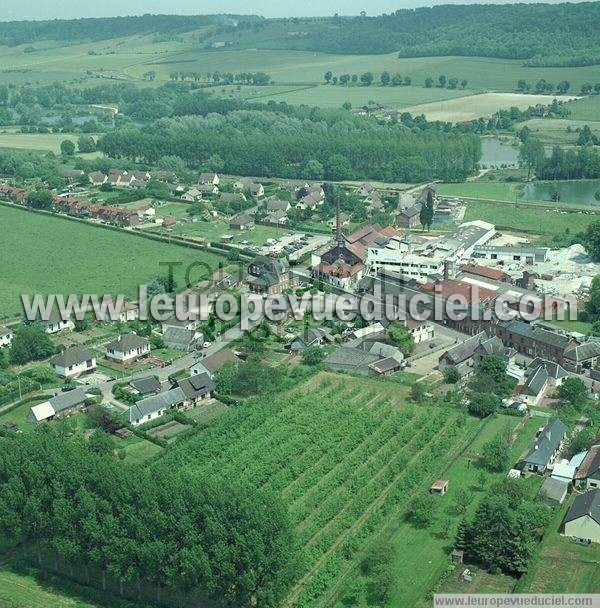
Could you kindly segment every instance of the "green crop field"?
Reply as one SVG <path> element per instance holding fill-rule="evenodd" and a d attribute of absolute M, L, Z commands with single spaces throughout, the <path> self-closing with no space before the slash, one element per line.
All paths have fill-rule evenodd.
<path fill-rule="evenodd" d="M 60 218 L 31 213 L 23 210 L 0 206 L 0 222 L 4 230 L 2 246 L 3 263 L 0 269 L 0 317 L 20 313 L 20 294 L 76 293 L 123 294 L 129 297 L 135 297 L 138 285 L 168 272 L 161 262 L 181 262 L 182 264 L 175 272 L 175 280 L 182 286 L 185 265 L 200 260 L 216 267 L 219 257 L 206 252 L 149 240 L 145 238 L 92 226 Z"/>
<path fill-rule="evenodd" d="M 258 398 L 221 415 L 209 430 L 182 440 L 162 456 L 176 468 L 188 467 L 199 475 L 217 469 L 234 483 L 248 483 L 278 493 L 287 505 L 295 527 L 298 550 L 302 556 L 300 572 L 284 606 L 327 606 L 345 592 L 344 578 L 358 563 L 365 548 L 393 522 L 399 522 L 411 499 L 443 472 L 452 456 L 466 447 L 482 424 L 478 419 L 464 417 L 457 408 L 417 407 L 406 403 L 408 387 L 392 382 L 322 373 L 276 400 Z M 428 562 L 433 556 L 420 551 L 399 576 L 406 597 L 422 597 L 428 591 L 431 575 L 416 575 L 415 571 L 431 571 Z M 438 543 L 436 559 L 442 547 Z"/>

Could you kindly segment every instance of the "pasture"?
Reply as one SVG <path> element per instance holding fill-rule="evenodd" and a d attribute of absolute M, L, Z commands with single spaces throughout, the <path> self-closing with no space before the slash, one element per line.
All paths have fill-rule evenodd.
<path fill-rule="evenodd" d="M 278 493 L 288 507 L 295 528 L 301 567 L 292 590 L 283 606 L 330 606 L 345 590 L 345 577 L 359 565 L 362 553 L 389 526 L 400 522 L 411 500 L 445 470 L 452 456 L 460 454 L 483 424 L 479 420 L 465 417 L 457 408 L 419 407 L 407 403 L 408 387 L 394 382 L 322 373 L 275 400 L 267 397 L 250 400 L 241 408 L 233 408 L 219 417 L 210 429 L 181 440 L 163 456 L 176 468 L 189 467 L 198 476 L 218 469 L 235 484 L 246 483 Z M 411 574 L 417 564 L 413 559 L 409 568 L 398 577 L 414 598 L 424 596 L 428 589 L 430 575 L 421 577 Z M 430 551 L 416 555 L 422 570 L 429 570 Z"/>
<path fill-rule="evenodd" d="M 572 120 L 591 121 L 596 121 L 600 120 L 600 95 L 595 95 L 574 101 L 568 104 L 568 108 L 571 113 L 570 117 Z"/>
<path fill-rule="evenodd" d="M 48 293 L 73 294 L 121 294 L 134 299 L 139 285 L 166 274 L 167 268 L 160 263 L 181 262 L 174 275 L 178 286 L 183 287 L 186 265 L 200 260 L 216 268 L 220 257 L 206 252 L 149 240 L 145 238 L 56 217 L 32 213 L 19 209 L 0 206 L 0 223 L 4 230 L 2 245 L 3 263 L 0 268 L 0 317 L 21 314 L 20 294 Z"/>
<path fill-rule="evenodd" d="M 536 137 L 546 145 L 575 145 L 579 136 L 578 131 L 587 124 L 596 136 L 600 136 L 600 121 L 585 120 L 555 119 L 551 120 L 536 118 L 525 122 L 523 125 L 528 127 Z M 595 117 L 600 119 L 600 113 Z M 571 108 L 575 107 L 574 104 L 570 104 Z M 598 111 L 600 112 L 600 106 Z"/>
<path fill-rule="evenodd" d="M 472 120 L 484 116 L 488 116 L 502 109 L 508 109 L 513 106 L 523 110 L 530 106 L 549 103 L 552 99 L 546 95 L 536 95 L 512 93 L 484 93 L 454 99 L 438 101 L 404 108 L 408 112 L 414 115 L 424 114 L 427 119 L 433 121 L 438 120 L 443 121 L 458 122 Z"/>

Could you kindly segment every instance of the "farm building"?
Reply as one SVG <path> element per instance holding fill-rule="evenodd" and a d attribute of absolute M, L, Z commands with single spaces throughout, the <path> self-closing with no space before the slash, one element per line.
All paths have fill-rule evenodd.
<path fill-rule="evenodd" d="M 60 393 L 47 401 L 31 407 L 28 418 L 31 423 L 36 425 L 42 422 L 49 421 L 54 419 L 82 409 L 89 396 L 85 387 L 81 387 L 64 393 Z"/>

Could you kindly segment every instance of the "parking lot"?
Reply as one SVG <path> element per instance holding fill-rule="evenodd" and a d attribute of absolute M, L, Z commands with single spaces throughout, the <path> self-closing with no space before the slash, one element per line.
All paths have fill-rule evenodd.
<path fill-rule="evenodd" d="M 247 246 L 247 249 L 261 255 L 278 254 L 283 253 L 287 254 L 290 260 L 296 260 L 305 254 L 316 250 L 325 245 L 332 240 L 330 235 L 311 235 L 289 232 L 276 239 L 268 239 L 263 246 L 254 245 L 250 245 L 246 242 L 241 242 L 242 246 Z"/>

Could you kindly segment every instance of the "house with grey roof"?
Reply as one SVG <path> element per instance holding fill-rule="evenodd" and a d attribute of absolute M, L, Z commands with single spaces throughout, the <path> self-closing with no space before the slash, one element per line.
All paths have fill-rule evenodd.
<path fill-rule="evenodd" d="M 151 349 L 149 340 L 134 333 L 121 335 L 115 340 L 109 343 L 106 347 L 106 357 L 120 363 L 128 363 L 136 360 L 149 354 Z"/>
<path fill-rule="evenodd" d="M 248 214 L 243 213 L 231 219 L 229 224 L 229 228 L 233 230 L 238 230 L 242 231 L 246 230 L 250 230 L 255 227 L 255 221 L 253 217 Z"/>
<path fill-rule="evenodd" d="M 285 201 L 278 199 L 274 198 L 268 200 L 266 204 L 266 209 L 268 213 L 272 213 L 276 211 L 280 211 L 287 212 L 291 208 L 291 204 L 287 201 Z"/>
<path fill-rule="evenodd" d="M 182 390 L 186 397 L 188 406 L 192 406 L 196 405 L 203 400 L 209 399 L 213 396 L 215 389 L 215 383 L 208 373 L 200 373 L 181 380 L 177 381 L 177 386 Z"/>
<path fill-rule="evenodd" d="M 214 378 L 215 373 L 221 369 L 226 363 L 236 364 L 240 362 L 240 358 L 230 349 L 224 348 L 194 363 L 190 369 L 190 377 L 198 374 L 207 373 L 210 378 Z"/>
<path fill-rule="evenodd" d="M 548 468 L 552 467 L 562 447 L 567 432 L 567 428 L 561 420 L 555 419 L 547 423 L 527 449 L 525 454 L 520 460 L 516 468 L 526 471 L 541 474 L 545 473 Z"/>
<path fill-rule="evenodd" d="M 134 426 L 140 425 L 162 416 L 172 410 L 184 407 L 189 400 L 181 388 L 177 387 L 168 391 L 151 396 L 143 399 L 134 404 L 123 413 L 125 420 Z"/>
<path fill-rule="evenodd" d="M 565 378 L 569 376 L 568 372 L 561 366 L 555 362 L 540 358 L 536 358 L 528 368 L 524 385 L 521 394 L 528 405 L 537 405 L 550 388 L 555 388 L 561 385 Z"/>
<path fill-rule="evenodd" d="M 564 354 L 565 365 L 575 372 L 580 373 L 583 369 L 588 368 L 596 367 L 600 361 L 600 339 L 591 338 L 584 342 L 566 350 Z"/>
<path fill-rule="evenodd" d="M 387 357 L 374 362 L 369 365 L 369 374 L 379 376 L 388 376 L 402 369 L 402 362 L 394 357 Z"/>
<path fill-rule="evenodd" d="M 31 423 L 36 425 L 40 423 L 52 420 L 56 418 L 65 416 L 75 411 L 81 410 L 85 405 L 86 400 L 92 396 L 88 394 L 88 389 L 85 387 L 80 387 L 71 391 L 60 393 L 48 400 L 37 405 L 31 407 L 28 415 L 28 419 Z"/>
<path fill-rule="evenodd" d="M 325 357 L 323 364 L 329 369 L 336 371 L 365 375 L 369 375 L 370 371 L 370 365 L 383 359 L 378 355 L 369 353 L 358 348 L 342 346 Z"/>
<path fill-rule="evenodd" d="M 396 215 L 395 220 L 395 225 L 399 228 L 411 229 L 420 226 L 420 214 L 421 210 L 419 206 L 415 205 L 401 209 Z"/>
<path fill-rule="evenodd" d="M 55 355 L 49 359 L 49 364 L 57 375 L 63 378 L 75 378 L 95 370 L 97 366 L 97 362 L 96 355 L 88 350 L 77 347 L 70 347 Z"/>
<path fill-rule="evenodd" d="M 58 309 L 53 309 L 49 315 L 47 320 L 41 320 L 40 322 L 47 334 L 55 334 L 65 330 L 74 328 L 74 323 L 67 317 L 65 319 Z"/>
<path fill-rule="evenodd" d="M 575 476 L 575 483 L 579 486 L 584 486 L 588 489 L 600 489 L 600 445 L 594 445 L 589 450 L 578 467 Z"/>
<path fill-rule="evenodd" d="M 170 324 L 164 331 L 162 336 L 165 346 L 176 349 L 188 352 L 195 349 L 203 340 L 203 334 L 195 329 L 189 329 L 186 327 L 177 327 Z"/>
<path fill-rule="evenodd" d="M 129 388 L 132 393 L 144 397 L 161 392 L 162 387 L 160 382 L 156 376 L 148 376 L 140 378 L 136 378 L 130 381 Z"/>
<path fill-rule="evenodd" d="M 472 365 L 472 361 L 477 349 L 481 343 L 488 340 L 487 333 L 483 331 L 467 338 L 448 350 L 440 356 L 438 366 L 441 371 L 448 366 L 457 366 L 463 364 Z"/>
<path fill-rule="evenodd" d="M 589 542 L 600 543 L 600 489 L 595 489 L 576 497 L 564 520 L 564 535 L 579 540 Z"/>
<path fill-rule="evenodd" d="M 213 172 L 205 172 L 201 174 L 199 180 L 199 184 L 203 185 L 210 184 L 208 185 L 218 186 L 220 182 L 220 179 L 217 173 Z"/>
<path fill-rule="evenodd" d="M 305 329 L 292 340 L 288 347 L 291 352 L 300 352 L 312 346 L 318 346 L 322 345 L 324 341 L 331 333 L 331 329 L 323 327 L 311 327 Z"/>

